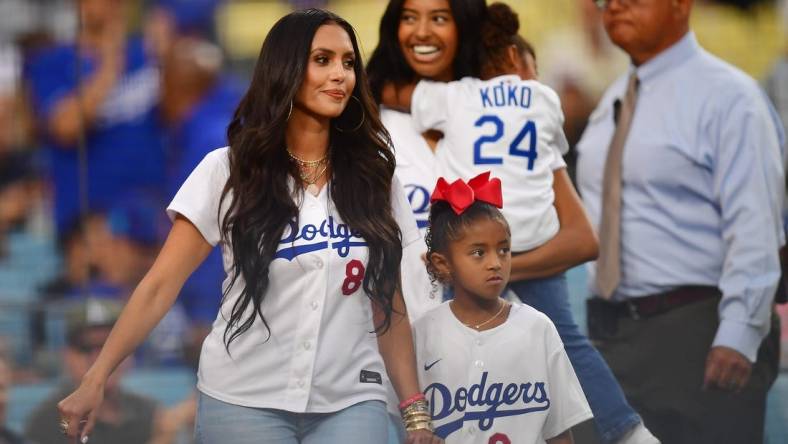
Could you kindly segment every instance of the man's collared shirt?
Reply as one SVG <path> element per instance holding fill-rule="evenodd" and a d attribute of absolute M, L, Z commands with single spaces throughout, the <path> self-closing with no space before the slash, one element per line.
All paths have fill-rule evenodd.
<path fill-rule="evenodd" d="M 768 331 L 771 307 L 780 272 L 777 250 L 784 242 L 781 215 L 785 183 L 781 151 L 785 139 L 782 127 L 755 81 L 742 72 L 704 51 L 691 32 L 677 43 L 639 67 L 633 67 L 640 81 L 637 105 L 623 155 L 621 229 L 621 282 L 613 297 L 618 300 L 658 293 L 683 285 L 717 285 L 724 292 L 720 308 L 721 323 L 713 344 L 735 348 L 754 362 L 759 343 Z M 594 226 L 601 220 L 602 181 L 606 156 L 614 129 L 614 104 L 624 93 L 628 72 L 610 87 L 593 113 L 578 147 L 577 183 Z M 591 286 L 594 281 L 594 264 L 589 267 Z"/>

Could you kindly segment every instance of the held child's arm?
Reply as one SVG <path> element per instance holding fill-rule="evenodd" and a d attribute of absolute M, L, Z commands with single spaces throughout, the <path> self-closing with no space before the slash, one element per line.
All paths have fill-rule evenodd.
<path fill-rule="evenodd" d="M 570 429 L 552 438 L 546 440 L 546 444 L 572 444 L 574 443 L 572 434 Z"/>
<path fill-rule="evenodd" d="M 541 246 L 525 253 L 512 256 L 512 266 L 511 281 L 552 276 L 587 261 L 596 259 L 599 247 L 598 240 L 580 199 L 564 167 L 554 171 L 554 181 L 553 186 L 555 197 L 555 205 L 560 225 L 559 232 L 551 239 Z"/>
<path fill-rule="evenodd" d="M 82 436 L 88 435 L 92 429 L 95 422 L 96 409 L 101 404 L 105 383 L 111 373 L 147 336 L 163 317 L 174 303 L 183 284 L 189 276 L 209 254 L 212 248 L 193 224 L 183 217 L 178 216 L 154 264 L 133 292 L 95 362 L 84 376 L 80 385 L 75 391 L 58 404 L 61 417 L 69 422 L 68 435 L 71 439 L 76 438 L 80 428 L 80 420 L 87 419 Z"/>
<path fill-rule="evenodd" d="M 383 87 L 381 95 L 381 100 L 382 104 L 389 108 L 405 112 L 410 112 L 412 96 L 416 87 L 416 83 L 396 84 L 392 82 L 386 82 Z"/>

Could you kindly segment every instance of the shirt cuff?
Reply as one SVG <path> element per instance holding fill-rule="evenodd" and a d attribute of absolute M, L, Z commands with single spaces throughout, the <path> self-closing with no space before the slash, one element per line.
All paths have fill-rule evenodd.
<path fill-rule="evenodd" d="M 757 352 L 764 337 L 759 330 L 745 323 L 723 319 L 720 323 L 714 340 L 711 346 L 723 346 L 731 348 L 743 354 L 750 362 L 754 363 L 757 358 Z"/>

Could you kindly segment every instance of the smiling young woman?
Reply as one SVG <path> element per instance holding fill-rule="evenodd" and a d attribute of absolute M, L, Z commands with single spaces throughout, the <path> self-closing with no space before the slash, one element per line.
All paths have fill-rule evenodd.
<path fill-rule="evenodd" d="M 452 64 L 456 54 L 458 45 L 457 27 L 447 0 L 407 0 L 403 5 L 398 32 L 398 38 L 401 50 L 407 63 L 422 77 L 430 78 L 435 80 L 448 81 L 453 78 Z"/>

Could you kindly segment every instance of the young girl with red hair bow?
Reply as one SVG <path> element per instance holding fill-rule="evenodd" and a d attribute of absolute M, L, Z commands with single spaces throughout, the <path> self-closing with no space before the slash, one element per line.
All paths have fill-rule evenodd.
<path fill-rule="evenodd" d="M 443 284 L 453 287 L 455 297 L 430 311 L 413 324 L 420 383 L 424 388 L 436 434 L 448 443 L 508 444 L 518 442 L 559 444 L 572 442 L 570 427 L 590 418 L 592 414 L 554 325 L 545 315 L 526 305 L 507 302 L 500 296 L 508 284 L 511 268 L 511 235 L 508 223 L 499 210 L 502 206 L 501 183 L 499 179 L 490 179 L 488 172 L 466 182 L 459 179 L 450 184 L 441 177 L 432 195 L 427 257 L 429 274 Z"/>

